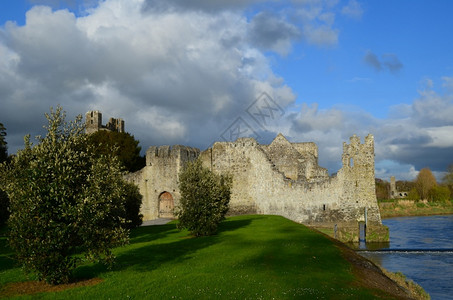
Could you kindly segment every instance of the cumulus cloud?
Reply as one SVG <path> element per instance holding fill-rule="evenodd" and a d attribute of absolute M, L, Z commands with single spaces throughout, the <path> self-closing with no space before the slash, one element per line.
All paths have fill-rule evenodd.
<path fill-rule="evenodd" d="M 294 141 L 314 141 L 318 143 L 321 165 L 334 172 L 340 168 L 342 143 L 354 134 L 364 137 L 370 132 L 375 135 L 377 167 L 383 175 L 395 170 L 380 162 L 396 162 L 409 172 L 411 167 L 417 170 L 428 165 L 435 171 L 443 171 L 453 149 L 450 132 L 453 126 L 452 77 L 443 77 L 444 94 L 434 91 L 432 85 L 420 90 L 420 96 L 412 103 L 395 107 L 392 116 L 385 120 L 378 119 L 363 111 L 335 107 L 321 110 L 316 104 L 306 104 L 296 109 L 292 106 L 296 97 L 291 88 L 272 70 L 267 51 L 283 55 L 290 52 L 293 43 L 301 41 L 318 46 L 332 45 L 338 42 L 339 32 L 335 27 L 335 9 L 337 1 L 297 0 L 291 1 L 293 10 L 261 11 L 247 17 L 242 9 L 247 5 L 256 4 L 260 0 L 214 1 L 105 0 L 85 11 L 75 14 L 67 10 L 57 10 L 44 6 L 36 6 L 26 13 L 26 25 L 20 26 L 10 22 L 0 28 L 0 121 L 7 127 L 9 152 L 13 153 L 23 145 L 22 137 L 29 132 L 33 136 L 41 133 L 49 107 L 61 104 L 70 118 L 90 110 L 101 110 L 106 121 L 109 117 L 120 117 L 126 120 L 126 130 L 134 134 L 145 150 L 150 145 L 173 144 L 186 144 L 204 149 L 220 137 L 239 117 L 246 121 L 266 144 L 280 131 Z M 263 128 L 257 126 L 247 113 L 248 108 L 265 91 L 285 112 L 277 121 Z M 375 69 L 395 72 L 404 67 L 395 54 L 376 55 L 369 50 L 363 60 Z M 40 4 L 57 5 L 44 0 Z"/>
<path fill-rule="evenodd" d="M 449 164 L 453 163 L 453 134 L 453 94 L 449 89 L 444 93 L 440 93 L 428 88 L 419 92 L 419 96 L 410 104 L 399 105 L 393 109 L 401 113 L 392 113 L 390 117 L 385 119 L 378 119 L 365 112 L 358 110 L 354 111 L 335 108 L 320 110 L 316 104 L 302 106 L 300 111 L 289 115 L 288 122 L 281 130 L 285 132 L 295 141 L 318 141 L 320 164 L 328 168 L 330 172 L 334 172 L 341 167 L 340 163 L 342 150 L 341 146 L 343 141 L 348 141 L 349 136 L 356 134 L 364 138 L 369 132 L 375 136 L 376 176 L 389 180 L 390 176 L 394 175 L 401 179 L 413 180 L 416 175 L 416 171 L 428 166 L 440 176 Z M 449 82 L 444 77 L 444 84 Z"/>
<path fill-rule="evenodd" d="M 20 141 L 26 133 L 39 134 L 44 121 L 42 116 L 53 106 L 60 104 L 69 112 L 68 118 L 95 108 L 102 111 L 105 119 L 112 116 L 126 119 L 126 129 L 135 134 L 145 148 L 153 144 L 187 143 L 203 148 L 218 138 L 220 134 L 261 92 L 266 91 L 283 106 L 293 103 L 295 97 L 290 88 L 285 85 L 284 80 L 273 73 L 269 62 L 260 47 L 249 43 L 251 32 L 261 46 L 269 47 L 275 51 L 285 52 L 293 33 L 272 44 L 265 36 L 272 33 L 272 25 L 297 32 L 294 26 L 276 19 L 261 20 L 261 24 L 269 26 L 258 36 L 253 21 L 249 21 L 241 12 L 222 10 L 215 14 L 192 9 L 156 13 L 151 10 L 143 12 L 144 1 L 109 0 L 100 2 L 98 6 L 78 16 L 67 10 L 53 10 L 47 6 L 36 6 L 26 13 L 26 23 L 23 27 L 10 22 L 0 29 L 0 95 L 2 99 L 1 119 L 7 128 L 10 153 L 22 146 Z M 208 1 L 191 1 L 194 6 L 210 5 Z M 248 1 L 235 1 L 239 5 Z"/>
<path fill-rule="evenodd" d="M 2 98 L 1 121 L 7 126 L 9 147 L 11 154 L 21 147 L 23 134 L 42 134 L 41 127 L 45 121 L 43 116 L 50 106 L 62 105 L 68 112 L 69 118 L 92 109 L 102 110 L 105 120 L 112 116 L 125 118 L 127 130 L 135 134 L 145 148 L 153 144 L 189 143 L 203 149 L 219 136 L 262 92 L 266 92 L 284 108 L 294 102 L 296 96 L 283 80 L 272 71 L 267 51 L 285 55 L 291 51 L 293 43 L 301 41 L 319 46 L 337 44 L 339 31 L 335 27 L 335 8 L 337 1 L 328 0 L 288 1 L 283 5 L 275 3 L 275 10 L 263 11 L 259 9 L 261 0 L 210 1 L 206 0 L 67 0 L 63 1 L 43 0 L 28 0 L 36 5 L 26 13 L 26 24 L 22 26 L 9 21 L 0 28 L 0 94 Z M 244 12 L 252 5 L 259 5 L 251 16 Z M 60 10 L 64 5 L 70 9 Z"/>
<path fill-rule="evenodd" d="M 180 10 L 184 11 L 189 9 L 190 10 L 209 12 L 217 12 L 223 10 L 231 10 L 240 9 L 248 6 L 255 3 L 267 1 L 265 0 L 218 0 L 214 1 L 210 0 L 145 0 L 143 6 L 143 12 L 157 11 Z"/>
<path fill-rule="evenodd" d="M 403 65 L 399 59 L 395 54 L 383 54 L 381 59 L 374 53 L 368 50 L 364 56 L 363 59 L 364 63 L 377 71 L 386 70 L 390 71 L 392 73 L 398 73 L 403 67 Z"/>

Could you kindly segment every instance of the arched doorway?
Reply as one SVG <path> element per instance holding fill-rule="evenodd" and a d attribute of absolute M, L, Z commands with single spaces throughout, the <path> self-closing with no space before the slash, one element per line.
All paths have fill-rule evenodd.
<path fill-rule="evenodd" d="M 160 194 L 159 199 L 159 215 L 157 215 L 161 218 L 174 218 L 173 212 L 174 206 L 174 200 L 172 195 L 168 192 L 164 192 Z"/>

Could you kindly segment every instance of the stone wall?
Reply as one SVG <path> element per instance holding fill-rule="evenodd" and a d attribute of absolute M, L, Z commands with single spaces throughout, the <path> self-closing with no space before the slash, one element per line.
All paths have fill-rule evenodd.
<path fill-rule="evenodd" d="M 137 172 L 129 174 L 125 177 L 128 181 L 133 182 L 139 186 L 140 192 L 143 196 L 141 211 L 144 217 L 143 220 L 152 220 L 161 217 L 159 212 L 161 209 L 159 201 L 161 194 L 168 193 L 172 196 L 175 206 L 179 205 L 180 194 L 178 186 L 179 181 L 179 172 L 186 162 L 196 159 L 199 155 L 200 151 L 198 149 L 179 145 L 173 146 L 163 146 L 157 147 L 153 146 L 148 149 L 146 153 L 146 166 L 141 170 Z"/>
<path fill-rule="evenodd" d="M 343 165 L 335 176 L 330 177 L 325 169 L 318 165 L 318 149 L 315 143 L 291 143 L 280 133 L 270 145 L 261 145 L 252 138 L 241 138 L 233 142 L 217 142 L 210 148 L 200 153 L 198 149 L 181 146 L 173 146 L 149 147 L 146 156 L 147 165 L 144 169 L 127 177 L 138 184 L 144 197 L 142 211 L 145 220 L 154 219 L 159 216 L 159 196 L 164 192 L 170 192 L 174 198 L 175 206 L 179 204 L 178 175 L 185 162 L 199 158 L 205 167 L 210 168 L 213 172 L 232 175 L 233 181 L 230 208 L 232 214 L 256 213 L 281 215 L 295 221 L 309 225 L 338 226 L 357 226 L 358 222 L 366 221 L 372 226 L 381 226 L 381 220 L 375 194 L 374 165 L 374 140 L 371 135 L 367 136 L 363 144 L 357 136 L 350 137 L 350 144 L 344 143 L 342 159 Z"/>

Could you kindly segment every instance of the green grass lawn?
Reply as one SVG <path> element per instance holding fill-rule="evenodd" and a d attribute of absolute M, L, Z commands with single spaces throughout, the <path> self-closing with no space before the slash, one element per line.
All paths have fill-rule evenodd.
<path fill-rule="evenodd" d="M 340 251 L 330 240 L 304 226 L 277 216 L 242 216 L 229 218 L 221 224 L 219 233 L 213 237 L 191 238 L 186 231 L 178 231 L 174 222 L 166 225 L 142 227 L 132 231 L 130 245 L 116 249 L 117 262 L 111 271 L 99 263 L 79 267 L 74 274 L 76 278 L 100 278 L 104 281 L 94 286 L 76 288 L 54 293 L 45 293 L 27 297 L 40 298 L 97 299 L 174 299 L 292 299 L 296 298 L 305 299 L 357 299 L 372 298 L 375 292 L 358 286 L 349 263 L 342 258 Z M 9 257 L 13 253 L 6 247 L 6 241 L 3 236 L 0 241 L 0 289 L 10 282 L 26 281 L 28 279 Z"/>

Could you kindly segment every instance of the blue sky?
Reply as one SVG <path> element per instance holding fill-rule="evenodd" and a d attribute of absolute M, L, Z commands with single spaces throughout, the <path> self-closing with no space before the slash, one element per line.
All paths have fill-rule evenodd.
<path fill-rule="evenodd" d="M 152 145 L 171 144 L 184 144 L 204 149 L 217 140 L 225 139 L 225 133 L 241 120 L 248 125 L 243 135 L 257 134 L 260 143 L 268 143 L 280 131 L 293 142 L 312 141 L 318 143 L 320 165 L 326 167 L 331 174 L 340 168 L 342 145 L 353 133 L 363 137 L 371 132 L 375 137 L 376 159 L 376 176 L 388 180 L 392 174 L 401 179 L 413 179 L 421 168 L 430 167 L 440 179 L 447 166 L 453 162 L 453 28 L 453 1 L 422 1 L 299 0 L 283 1 L 249 0 L 128 0 L 66 0 L 0 1 L 0 121 L 7 127 L 9 152 L 13 153 L 22 147 L 24 134 L 38 135 L 45 121 L 43 116 L 50 106 L 61 104 L 71 118 L 92 109 L 102 111 L 105 123 L 109 117 L 120 117 L 126 120 L 126 130 L 135 135 L 144 149 Z M 259 124 L 246 110 L 257 103 L 264 92 L 285 112 L 270 119 L 265 125 Z"/>

